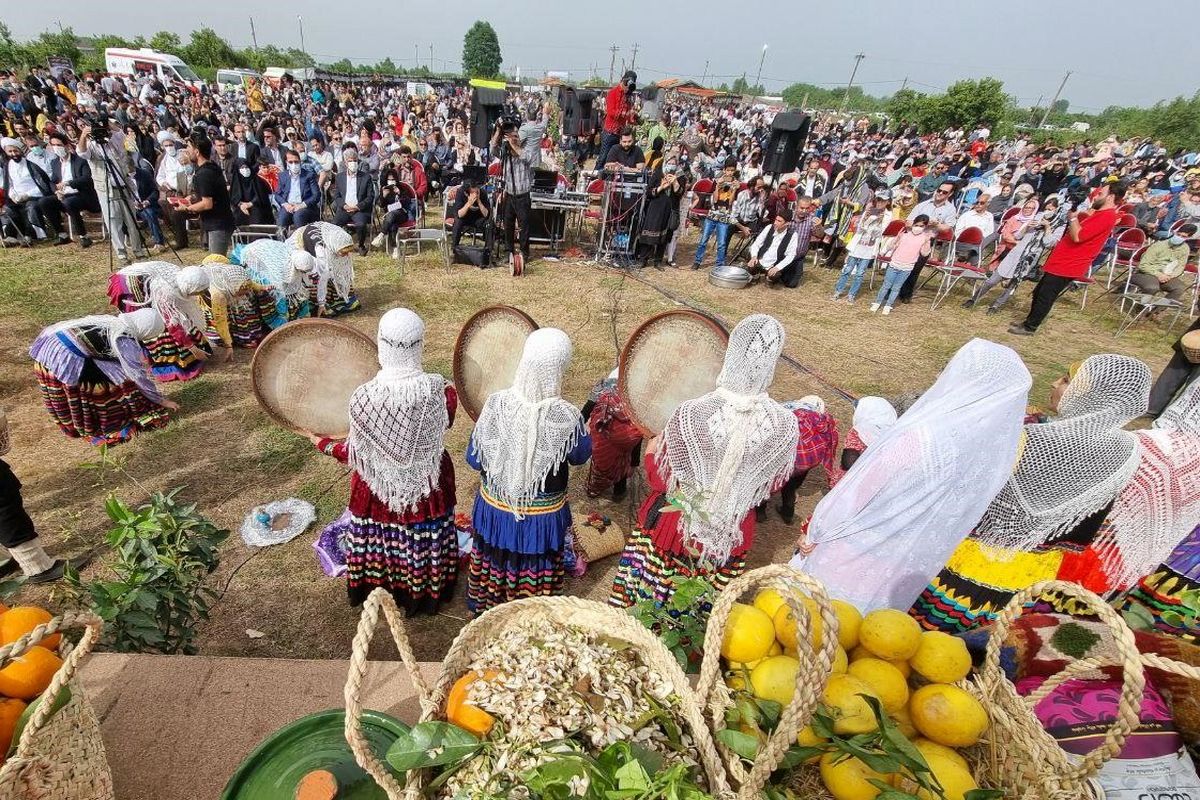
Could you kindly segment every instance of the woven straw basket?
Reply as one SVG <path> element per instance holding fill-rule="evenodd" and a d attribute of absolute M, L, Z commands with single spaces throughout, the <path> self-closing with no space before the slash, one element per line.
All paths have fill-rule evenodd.
<path fill-rule="evenodd" d="M 0 797 L 4 800 L 115 800 L 113 784 L 97 719 L 79 684 L 74 678 L 83 659 L 90 653 L 99 637 L 103 622 L 93 614 L 68 612 L 33 630 L 13 643 L 0 648 L 0 668 L 55 632 L 82 627 L 86 629 L 80 643 L 72 649 L 64 642 L 62 649 L 64 663 L 55 675 L 20 738 L 14 755 L 0 767 Z M 45 699 L 57 697 L 64 686 L 70 686 L 71 698 L 63 708 L 51 715 L 53 703 Z"/>
<path fill-rule="evenodd" d="M 1187 359 L 1194 364 L 1200 364 L 1200 330 L 1186 332 L 1180 339 L 1180 348 Z"/>

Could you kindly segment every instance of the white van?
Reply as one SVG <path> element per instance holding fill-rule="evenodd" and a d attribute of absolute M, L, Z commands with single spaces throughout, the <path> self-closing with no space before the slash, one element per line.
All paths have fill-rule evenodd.
<path fill-rule="evenodd" d="M 255 70 L 240 68 L 223 68 L 217 70 L 216 75 L 217 88 L 222 92 L 233 91 L 243 91 L 247 80 L 253 78 L 261 81 L 263 76 Z"/>
<path fill-rule="evenodd" d="M 141 73 L 149 73 L 159 79 L 166 85 L 173 83 L 182 83 L 197 88 L 201 87 L 204 82 L 188 65 L 176 56 L 146 48 L 138 49 L 106 48 L 105 53 L 105 67 L 108 72 L 117 75 L 135 76 Z"/>

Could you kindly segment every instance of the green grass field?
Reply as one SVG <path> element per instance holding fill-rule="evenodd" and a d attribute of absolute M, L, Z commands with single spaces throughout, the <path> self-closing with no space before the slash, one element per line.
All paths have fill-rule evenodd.
<path fill-rule="evenodd" d="M 198 643 L 203 654 L 339 658 L 348 655 L 357 615 L 345 602 L 343 584 L 321 574 L 310 545 L 321 527 L 342 512 L 349 480 L 342 466 L 316 453 L 306 440 L 274 425 L 256 403 L 250 388 L 247 350 L 188 384 L 166 386 L 167 394 L 183 406 L 168 427 L 111 450 L 102 461 L 97 450 L 61 435 L 41 406 L 27 346 L 43 325 L 84 314 L 108 312 L 105 293 L 109 266 L 104 245 L 83 252 L 73 247 L 0 250 L 0 400 L 12 421 L 13 451 L 7 458 L 24 484 L 27 507 L 54 554 L 76 555 L 98 548 L 106 528 L 102 501 L 110 491 L 135 504 L 149 491 L 184 486 L 182 496 L 219 524 L 234 530 L 212 583 L 223 594 Z M 565 397 L 582 405 L 592 384 L 614 367 L 620 346 L 642 319 L 677 305 L 674 295 L 733 322 L 752 312 L 776 315 L 788 329 L 787 353 L 828 382 L 851 393 L 892 395 L 925 389 L 959 346 L 977 336 L 1015 347 L 1036 379 L 1030 402 L 1043 402 L 1050 383 L 1072 363 L 1098 352 L 1120 352 L 1144 359 L 1156 373 L 1171 355 L 1165 325 L 1145 324 L 1116 340 L 1118 317 L 1111 298 L 1092 297 L 1084 311 L 1073 294 L 1063 299 L 1037 337 L 1012 337 L 1005 328 L 1028 308 L 1028 287 L 1010 305 L 1011 313 L 992 316 L 960 309 L 961 294 L 933 313 L 929 290 L 887 318 L 869 314 L 866 285 L 856 307 L 828 302 L 837 273 L 809 266 L 803 285 L 796 291 L 757 286 L 735 291 L 709 286 L 704 271 L 647 269 L 633 276 L 591 263 L 536 261 L 519 280 L 500 269 L 446 268 L 432 255 L 409 259 L 404 267 L 380 254 L 355 260 L 362 311 L 342 319 L 372 335 L 380 313 L 399 304 L 415 309 L 427 321 L 426 368 L 449 375 L 454 342 L 463 323 L 481 307 L 499 302 L 519 306 L 544 326 L 562 327 L 574 341 L 575 355 L 565 383 Z M 236 531 L 250 507 L 292 495 L 308 499 L 318 507 L 318 526 L 289 544 L 260 551 L 246 549 Z M 818 393 L 848 431 L 853 408 L 819 380 L 781 363 L 772 393 L 780 400 Z M 413 623 L 418 657 L 439 658 L 467 615 L 462 601 L 448 606 L 443 616 Z M 472 422 L 462 414 L 447 439 L 457 467 L 459 511 L 468 511 L 479 480 L 462 459 Z M 789 557 L 796 533 L 773 516 L 758 536 L 751 561 L 756 565 Z M 620 507 L 582 496 L 582 470 L 572 480 L 576 516 L 598 509 L 627 532 L 637 493 Z M 604 597 L 616 560 L 607 559 L 568 584 L 571 593 Z M 801 514 L 809 513 L 822 493 L 823 480 L 814 473 L 802 490 Z M 52 590 L 27 590 L 22 599 L 57 604 Z M 193 249 L 182 253 L 185 263 L 198 263 L 203 254 Z M 103 574 L 103 551 L 86 572 Z M 264 638 L 248 639 L 247 628 L 265 632 Z M 690 264 L 690 242 L 678 263 Z"/>

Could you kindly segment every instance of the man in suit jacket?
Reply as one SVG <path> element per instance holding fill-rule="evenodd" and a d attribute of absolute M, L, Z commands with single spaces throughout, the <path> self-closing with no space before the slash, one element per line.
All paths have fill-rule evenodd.
<path fill-rule="evenodd" d="M 77 154 L 74 147 L 69 147 L 67 137 L 55 132 L 48 137 L 52 158 L 49 177 L 62 204 L 74 228 L 79 234 L 79 243 L 82 248 L 90 247 L 92 243 L 87 235 L 82 216 L 84 210 L 94 213 L 100 213 L 101 209 L 89 162 Z"/>
<path fill-rule="evenodd" d="M 375 200 L 375 187 L 370 171 L 366 169 L 360 169 L 359 155 L 354 148 L 347 148 L 343 155 L 343 169 L 336 175 L 335 182 L 333 204 L 334 211 L 333 222 L 339 226 L 355 228 L 360 254 L 365 256 L 368 250 L 366 242 L 370 226 L 371 214 Z"/>
<path fill-rule="evenodd" d="M 275 198 L 279 207 L 277 215 L 277 224 L 285 233 L 292 227 L 300 227 L 319 219 L 319 203 L 320 197 L 315 174 L 311 169 L 304 169 L 297 153 L 287 151 L 287 169 L 280 174 Z"/>
<path fill-rule="evenodd" d="M 240 122 L 234 125 L 234 141 L 230 153 L 236 158 L 242 158 L 249 164 L 259 164 L 260 149 L 259 145 L 248 138 L 246 126 Z"/>
<path fill-rule="evenodd" d="M 46 231 L 48 238 L 57 238 L 57 244 L 69 244 L 69 239 L 62 229 L 62 205 L 55 193 L 54 187 L 45 171 L 25 157 L 23 145 L 18 140 L 4 137 L 0 143 L 7 160 L 0 172 L 0 188 L 4 195 L 4 210 L 7 216 L 18 229 L 25 246 L 30 246 L 38 226 Z"/>

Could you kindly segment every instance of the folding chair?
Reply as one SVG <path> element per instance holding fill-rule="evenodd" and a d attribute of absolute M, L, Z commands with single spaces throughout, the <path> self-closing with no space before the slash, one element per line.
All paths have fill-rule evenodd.
<path fill-rule="evenodd" d="M 444 262 L 444 266 L 448 268 L 451 262 L 449 247 L 449 237 L 447 232 L 444 228 L 438 229 L 420 228 L 415 230 L 413 236 L 399 240 L 397 247 L 399 259 L 403 265 L 406 261 L 408 246 L 414 244 L 416 253 L 420 253 L 423 244 L 432 242 L 436 244 Z"/>
<path fill-rule="evenodd" d="M 1136 265 L 1135 256 L 1140 260 L 1140 253 L 1144 248 L 1146 241 L 1146 234 L 1139 228 L 1135 226 L 1122 231 L 1118 236 L 1114 250 L 1108 265 L 1108 277 L 1106 283 L 1106 288 L 1111 289 L 1118 267 L 1129 271 Z"/>
<path fill-rule="evenodd" d="M 957 284 L 965 278 L 969 280 L 981 279 L 986 276 L 986 268 L 982 266 L 982 248 L 983 234 L 979 228 L 971 227 L 965 229 L 953 239 L 945 262 L 934 266 L 936 272 L 942 276 L 930 310 L 934 310 L 950 295 Z M 958 249 L 960 245 L 975 247 L 973 251 L 980 263 L 976 264 L 959 256 Z"/>
<path fill-rule="evenodd" d="M 1120 231 L 1137 227 L 1137 218 L 1131 213 L 1123 213 L 1118 218 L 1115 230 Z"/>
<path fill-rule="evenodd" d="M 881 240 L 885 240 L 896 237 L 906 230 L 907 226 L 906 221 L 902 219 L 894 219 L 888 223 L 882 234 Z M 874 279 L 877 272 L 881 271 L 885 271 L 890 262 L 881 254 L 871 263 L 869 285 L 872 290 L 874 286 Z"/>
<path fill-rule="evenodd" d="M 953 230 L 939 231 L 931 244 L 931 252 L 925 263 L 925 267 L 935 270 L 930 273 L 918 288 L 924 288 L 935 276 L 939 275 L 941 269 L 954 261 L 954 248 L 955 236 Z M 939 248 L 944 248 L 945 256 L 939 255 Z"/>
<path fill-rule="evenodd" d="M 711 179 L 704 178 L 697 181 L 692 188 L 694 199 L 689 209 L 686 222 L 693 222 L 699 225 L 708 214 L 711 204 L 711 197 L 716 185 Z"/>
<path fill-rule="evenodd" d="M 1185 273 L 1193 275 L 1193 281 L 1191 291 L 1192 297 L 1189 310 L 1189 316 L 1194 317 L 1197 315 L 1197 307 L 1200 300 L 1200 268 L 1195 261 L 1191 261 L 1185 267 Z"/>

